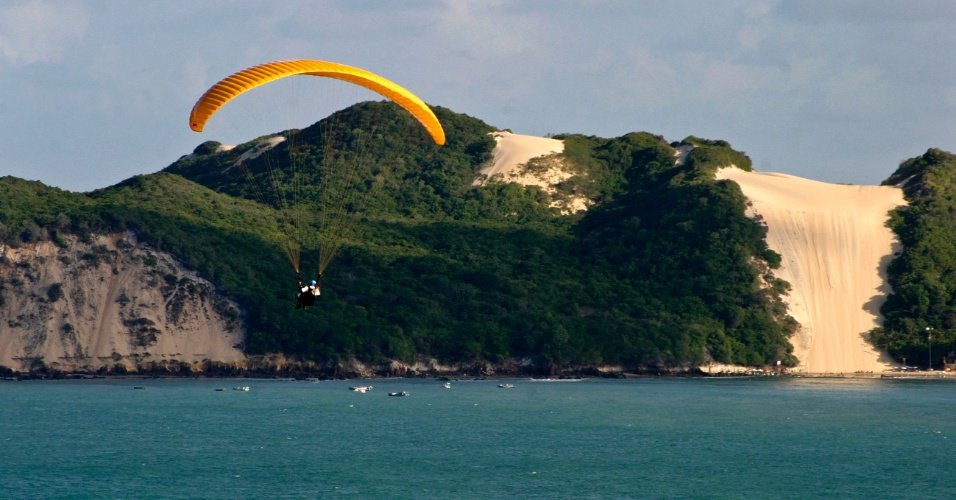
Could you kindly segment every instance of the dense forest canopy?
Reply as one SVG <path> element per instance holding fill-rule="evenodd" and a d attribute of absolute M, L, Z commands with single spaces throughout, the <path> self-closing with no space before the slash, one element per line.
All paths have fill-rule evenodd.
<path fill-rule="evenodd" d="M 250 353 L 282 352 L 320 361 L 354 358 L 370 361 L 430 356 L 445 361 L 531 359 L 540 366 L 612 364 L 649 367 L 691 366 L 711 361 L 752 365 L 795 364 L 788 339 L 795 327 L 779 297 L 788 287 L 771 274 L 781 258 L 764 243 L 765 227 L 745 215 L 746 201 L 736 183 L 714 180 L 714 169 L 731 164 L 749 170 L 751 160 L 725 142 L 690 137 L 673 145 L 656 135 L 638 132 L 611 139 L 572 134 L 555 136 L 564 141 L 563 162 L 575 174 L 549 193 L 539 187 L 494 181 L 475 187 L 476 172 L 491 159 L 493 127 L 475 118 L 436 108 L 449 142 L 435 148 L 407 115 L 388 103 L 368 102 L 347 108 L 305 129 L 278 132 L 287 139 L 248 161 L 245 173 L 234 167 L 240 156 L 262 145 L 263 137 L 228 150 L 207 142 L 159 173 L 139 177 L 87 194 L 75 194 L 8 177 L 0 182 L 6 195 L 0 203 L 0 238 L 15 245 L 68 233 L 83 235 L 104 231 L 133 230 L 146 242 L 171 253 L 207 277 L 246 309 L 249 333 L 244 349 Z M 318 218 L 326 200 L 346 195 L 322 179 L 330 158 L 349 165 L 362 180 L 363 204 L 353 212 L 341 252 L 326 272 L 320 305 L 305 311 L 294 309 L 294 275 L 280 248 L 285 221 L 280 204 L 251 189 L 250 177 L 263 179 L 283 156 L 302 163 L 302 204 L 310 218 Z M 594 202 L 587 212 L 566 215 L 552 205 L 554 199 L 583 195 Z M 303 239 L 303 263 L 315 258 L 318 249 L 315 237 Z M 680 146 L 693 146 L 678 163 L 675 154 Z"/>
<path fill-rule="evenodd" d="M 943 356 L 952 358 L 956 345 L 956 198 L 956 155 L 936 149 L 930 149 L 924 155 L 903 162 L 885 184 L 902 185 L 909 206 L 894 211 L 890 224 L 904 248 L 888 268 L 889 281 L 893 290 L 880 310 L 884 317 L 884 326 L 871 332 L 872 339 L 879 346 L 886 349 L 898 360 L 906 359 L 908 364 L 929 365 L 930 342 L 935 346 L 932 366 L 940 369 Z"/>

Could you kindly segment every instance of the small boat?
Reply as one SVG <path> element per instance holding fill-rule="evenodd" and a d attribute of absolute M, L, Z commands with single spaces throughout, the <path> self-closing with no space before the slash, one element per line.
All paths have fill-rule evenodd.
<path fill-rule="evenodd" d="M 400 397 L 405 397 L 409 395 L 409 393 L 405 391 L 400 391 L 398 392 L 392 392 L 388 393 L 389 396 Z"/>
<path fill-rule="evenodd" d="M 508 383 L 502 383 L 497 385 L 500 388 L 512 388 L 516 387 L 512 384 Z"/>
<path fill-rule="evenodd" d="M 373 386 L 368 385 L 370 386 L 354 386 L 350 387 L 350 390 L 356 392 L 362 393 L 366 393 L 371 391 L 373 390 Z"/>
<path fill-rule="evenodd" d="M 443 388 L 447 389 L 451 389 L 451 387 L 452 387 L 450 382 L 444 382 L 442 385 Z"/>
<path fill-rule="evenodd" d="M 143 390 L 146 388 L 143 386 L 134 386 L 133 389 L 136 390 Z"/>
<path fill-rule="evenodd" d="M 215 388 L 214 391 L 219 392 L 221 392 L 225 390 L 222 388 Z"/>
<path fill-rule="evenodd" d="M 235 391 L 241 391 L 246 392 L 250 391 L 250 387 L 248 386 L 237 386 L 232 389 Z"/>

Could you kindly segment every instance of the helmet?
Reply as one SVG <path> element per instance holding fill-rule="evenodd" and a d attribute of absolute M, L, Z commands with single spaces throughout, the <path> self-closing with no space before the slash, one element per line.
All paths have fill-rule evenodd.
<path fill-rule="evenodd" d="M 316 280 L 312 279 L 314 280 L 310 280 L 309 285 L 311 286 L 315 286 L 317 284 Z"/>

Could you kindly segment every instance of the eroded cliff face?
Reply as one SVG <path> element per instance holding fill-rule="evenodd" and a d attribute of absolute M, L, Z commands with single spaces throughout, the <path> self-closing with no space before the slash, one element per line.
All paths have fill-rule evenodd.
<path fill-rule="evenodd" d="M 152 370 L 168 365 L 180 366 L 184 363 L 199 371 L 204 360 L 240 366 L 246 358 L 241 350 L 244 333 L 241 311 L 238 306 L 217 292 L 212 284 L 186 268 L 171 256 L 154 250 L 138 241 L 132 233 L 93 236 L 88 242 L 70 236 L 58 242 L 42 242 L 15 247 L 0 245 L 0 365 L 20 372 L 44 368 L 62 371 L 91 371 L 120 368 L 131 371 Z"/>

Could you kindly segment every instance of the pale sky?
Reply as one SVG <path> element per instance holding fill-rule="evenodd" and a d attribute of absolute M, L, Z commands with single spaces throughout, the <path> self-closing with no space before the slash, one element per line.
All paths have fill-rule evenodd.
<path fill-rule="evenodd" d="M 645 130 L 673 141 L 692 135 L 728 141 L 751 157 L 757 170 L 782 172 L 828 182 L 875 184 L 886 178 L 901 161 L 936 147 L 956 152 L 956 2 L 944 0 L 832 0 L 810 1 L 736 0 L 616 0 L 216 1 L 7 0 L 0 6 L 0 176 L 11 175 L 78 192 L 107 187 L 134 175 L 157 172 L 205 140 L 222 138 L 188 129 L 188 113 L 201 92 L 221 78 L 250 65 L 281 59 L 323 59 L 365 68 L 398 82 L 427 101 L 519 133 L 537 135 L 570 132 L 609 137 Z M 234 142 L 277 131 L 269 123 L 253 122 L 233 128 Z M 349 104 L 330 102 L 330 112 Z"/>

